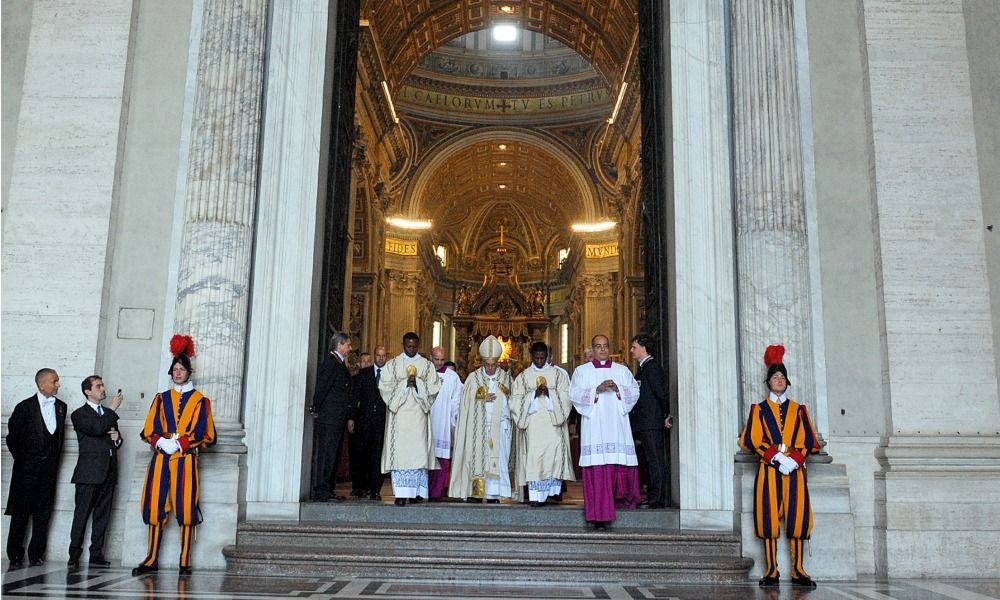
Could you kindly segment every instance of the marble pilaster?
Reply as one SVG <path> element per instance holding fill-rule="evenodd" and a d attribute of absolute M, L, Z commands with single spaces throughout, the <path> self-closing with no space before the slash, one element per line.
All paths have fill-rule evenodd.
<path fill-rule="evenodd" d="M 387 269 L 388 288 L 387 301 L 389 308 L 388 313 L 388 336 L 386 345 L 391 357 L 396 352 L 404 334 L 410 331 L 417 331 L 418 324 L 417 293 L 423 278 L 422 272 Z M 429 350 L 425 347 L 424 351 L 425 355 Z"/>
<path fill-rule="evenodd" d="M 311 455 L 311 447 L 306 447 L 307 371 L 317 344 L 326 342 L 315 338 L 313 299 L 318 279 L 317 206 L 323 150 L 321 142 L 329 12 L 336 5 L 322 0 L 290 0 L 272 4 L 268 54 L 266 113 L 262 141 L 260 187 L 250 332 L 248 340 L 245 419 L 248 452 L 244 516 L 250 519 L 298 519 L 298 504 L 308 486 L 308 475 L 302 467 Z"/>
<path fill-rule="evenodd" d="M 946 0 L 913 0 L 903 4 L 881 0 L 865 0 L 863 7 L 874 158 L 876 270 L 880 307 L 884 389 L 889 401 L 885 438 L 876 453 L 882 468 L 876 475 L 876 497 L 884 500 L 884 510 L 876 515 L 876 547 L 888 576 L 998 576 L 1000 566 L 1000 421 L 994 341 L 985 251 L 984 197 L 980 187 L 965 19 L 961 2 Z"/>
<path fill-rule="evenodd" d="M 737 449 L 738 388 L 729 139 L 726 57 L 726 1 L 676 0 L 670 3 L 670 64 L 672 95 L 673 163 L 670 167 L 674 183 L 671 263 L 676 273 L 675 297 L 676 315 L 670 373 L 677 400 L 676 434 L 678 470 L 674 474 L 683 528 L 734 529 L 733 457 Z"/>
<path fill-rule="evenodd" d="M 222 423 L 240 420 L 257 176 L 258 142 L 260 127 L 262 77 L 267 9 L 267 0 L 196 1 L 194 10 L 202 9 L 197 71 L 195 81 L 187 169 L 186 194 L 175 320 L 175 330 L 193 336 L 198 354 L 196 365 L 198 386 L 212 400 L 215 419 Z"/>
<path fill-rule="evenodd" d="M 807 406 L 811 414 L 817 414 L 811 291 L 803 171 L 796 43 L 794 37 L 793 0 L 733 1 L 731 12 L 731 44 L 735 205 L 742 389 L 741 414 L 767 393 L 762 381 L 766 372 L 761 358 L 768 344 L 781 343 L 786 347 L 786 364 L 792 384 L 790 395 Z"/>

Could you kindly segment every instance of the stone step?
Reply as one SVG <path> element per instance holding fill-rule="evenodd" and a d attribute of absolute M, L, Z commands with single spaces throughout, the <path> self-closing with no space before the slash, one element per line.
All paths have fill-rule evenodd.
<path fill-rule="evenodd" d="M 237 545 L 245 546 L 295 545 L 334 548 L 349 550 L 362 543 L 367 548 L 407 548 L 415 550 L 433 550 L 446 546 L 451 553 L 478 552 L 487 546 L 495 553 L 548 553 L 566 555 L 599 553 L 624 555 L 639 554 L 665 556 L 701 556 L 738 557 L 741 553 L 740 538 L 734 534 L 709 532 L 632 530 L 619 528 L 601 532 L 569 528 L 536 527 L 512 529 L 508 527 L 482 525 L 436 526 L 432 528 L 416 524 L 390 524 L 299 522 L 273 522 L 259 521 L 242 523 L 237 534 Z"/>
<path fill-rule="evenodd" d="M 236 545 L 223 549 L 230 572 L 240 574 L 326 575 L 368 577 L 375 573 L 383 577 L 518 581 L 613 582 L 639 584 L 682 582 L 746 582 L 753 561 L 740 557 L 740 538 L 734 533 L 623 528 L 616 524 L 610 531 L 589 531 L 580 527 L 564 527 L 482 524 L 333 522 L 247 521 L 239 525 Z M 498 507 L 483 514 L 510 510 Z"/>
<path fill-rule="evenodd" d="M 392 523 L 402 523 L 462 525 L 466 524 L 529 527 L 576 527 L 583 529 L 586 525 L 582 508 L 574 505 L 553 505 L 537 508 L 522 504 L 483 505 L 458 502 L 421 503 L 415 505 L 397 506 L 390 504 L 350 500 L 342 503 L 324 503 L 308 502 L 301 504 L 300 517 L 301 521 L 315 521 L 387 524 Z M 654 510 L 618 510 L 614 526 L 620 528 L 659 530 L 679 528 L 679 512 L 675 509 L 658 509 Z"/>
<path fill-rule="evenodd" d="M 419 578 L 502 581 L 592 582 L 597 583 L 613 582 L 630 585 L 688 582 L 718 583 L 746 581 L 752 560 L 742 558 L 701 556 L 695 557 L 661 557 L 637 555 L 626 556 L 603 554 L 588 555 L 471 553 L 450 554 L 446 549 L 423 550 L 356 547 L 346 552 L 324 547 L 292 546 L 238 546 L 225 547 L 224 551 L 229 571 L 236 574 L 357 577 Z"/>

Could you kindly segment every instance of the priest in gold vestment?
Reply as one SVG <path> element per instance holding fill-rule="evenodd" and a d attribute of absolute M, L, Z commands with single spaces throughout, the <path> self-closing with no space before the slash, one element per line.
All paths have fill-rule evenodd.
<path fill-rule="evenodd" d="M 385 432 L 381 466 L 383 473 L 390 473 L 396 505 L 405 505 L 408 498 L 412 503 L 428 497 L 428 470 L 438 468 L 438 463 L 434 453 L 433 438 L 429 413 L 440 386 L 439 379 L 432 362 L 419 354 L 419 335 L 409 331 L 403 338 L 403 352 L 389 361 L 382 369 L 378 385 L 381 396 L 387 407 Z"/>
<path fill-rule="evenodd" d="M 498 366 L 498 360 L 502 352 L 502 346 L 497 338 L 491 335 L 482 341 L 479 349 L 484 365 L 468 376 L 463 388 L 453 451 L 451 484 L 448 491 L 451 497 L 495 503 L 501 498 L 512 498 L 510 459 L 513 425 L 510 418 L 509 399 L 511 382 L 509 374 Z"/>
<path fill-rule="evenodd" d="M 528 489 L 528 500 L 532 506 L 544 506 L 549 497 L 560 495 L 563 481 L 575 479 L 570 450 L 567 421 L 572 405 L 569 395 L 569 379 L 564 370 L 548 364 L 549 347 L 543 342 L 537 342 L 531 346 L 532 364 L 515 379 L 512 387 L 511 402 L 512 417 L 519 432 L 523 433 L 524 447 L 517 457 L 517 488 L 526 485 Z"/>

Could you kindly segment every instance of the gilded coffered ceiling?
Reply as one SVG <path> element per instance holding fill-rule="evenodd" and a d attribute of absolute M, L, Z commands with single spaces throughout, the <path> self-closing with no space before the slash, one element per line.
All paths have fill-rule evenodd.
<path fill-rule="evenodd" d="M 363 11 L 377 37 L 384 54 L 384 61 L 389 87 L 395 90 L 425 57 L 451 40 L 467 33 L 488 28 L 496 24 L 512 24 L 524 30 L 541 33 L 569 47 L 593 65 L 608 87 L 613 87 L 626 63 L 636 35 L 636 0 L 365 0 Z"/>

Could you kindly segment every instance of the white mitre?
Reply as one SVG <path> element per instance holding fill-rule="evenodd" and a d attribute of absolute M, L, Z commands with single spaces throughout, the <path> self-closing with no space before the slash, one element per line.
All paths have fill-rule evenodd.
<path fill-rule="evenodd" d="M 503 346 L 495 336 L 490 335 L 481 342 L 479 349 L 479 352 L 482 359 L 487 360 L 487 359 L 496 360 L 500 357 L 503 351 Z"/>

